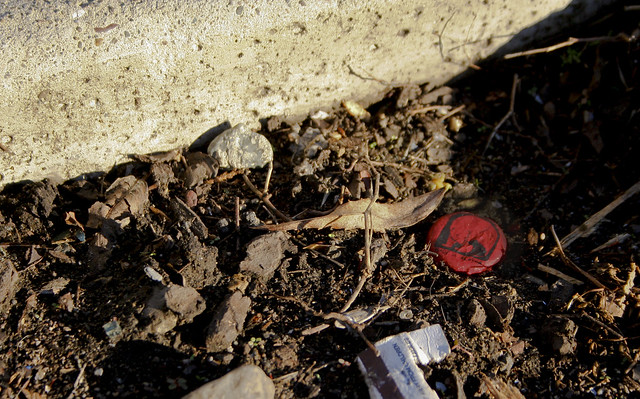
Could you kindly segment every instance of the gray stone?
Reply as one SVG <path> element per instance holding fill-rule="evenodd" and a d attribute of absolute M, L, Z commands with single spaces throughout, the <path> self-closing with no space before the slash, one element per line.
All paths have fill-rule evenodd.
<path fill-rule="evenodd" d="M 577 346 L 577 341 L 576 337 L 578 326 L 572 320 L 559 317 L 552 317 L 541 328 L 540 333 L 543 339 L 551 345 L 551 349 L 561 355 L 573 354 Z"/>
<path fill-rule="evenodd" d="M 273 399 L 275 396 L 275 387 L 273 382 L 259 367 L 252 365 L 244 365 L 237 368 L 218 379 L 209 382 L 194 391 L 183 397 L 183 399 L 208 399 L 212 398 L 221 399 L 237 399 L 241 398 L 264 399 Z"/>
<path fill-rule="evenodd" d="M 274 115 L 297 119 L 311 110 L 335 108 L 343 100 L 356 100 L 364 106 L 379 100 L 389 87 L 428 82 L 439 86 L 497 50 L 504 54 L 591 17 L 614 0 L 544 0 L 533 3 L 527 0 L 416 2 L 375 0 L 317 1 L 217 1 L 173 0 L 129 2 L 117 0 L 44 2 L 33 0 L 4 0 L 0 17 L 1 78 L 0 93 L 0 140 L 8 149 L 0 160 L 3 183 L 27 179 L 38 180 L 54 172 L 66 179 L 88 171 L 105 170 L 132 153 L 150 153 L 189 145 L 207 130 L 228 121 L 232 123 L 251 121 L 256 128 L 260 119 Z"/>
<path fill-rule="evenodd" d="M 163 334 L 175 328 L 178 322 L 178 316 L 166 308 L 165 300 L 164 296 L 168 289 L 169 288 L 165 286 L 154 288 L 153 293 L 147 302 L 145 307 L 142 312 L 142 316 L 148 319 L 149 323 L 145 330 L 148 332 L 156 334 Z"/>
<path fill-rule="evenodd" d="M 297 249 L 288 239 L 287 234 L 283 232 L 273 232 L 258 237 L 252 240 L 248 245 L 246 258 L 239 264 L 239 271 L 248 273 L 253 275 L 264 281 L 269 280 L 274 274 L 284 257 L 285 250 L 294 251 Z"/>
<path fill-rule="evenodd" d="M 147 332 L 158 334 L 163 334 L 171 330 L 177 326 L 179 322 L 191 322 L 193 318 L 200 314 L 205 310 L 206 306 L 205 302 L 201 295 L 193 288 L 172 284 L 165 286 L 155 288 L 153 293 L 147 302 L 142 314 L 145 318 L 149 319 L 149 323 L 146 328 Z"/>
<path fill-rule="evenodd" d="M 148 307 L 144 309 L 143 314 L 149 321 L 149 323 L 144 330 L 149 333 L 156 334 L 163 334 L 167 332 L 172 330 L 177 326 L 178 322 L 178 317 L 175 313 L 163 311 L 155 308 Z"/>
<path fill-rule="evenodd" d="M 262 167 L 273 160 L 273 150 L 269 141 L 264 136 L 254 132 L 249 128 L 243 124 L 239 124 L 231 128 L 226 130 L 212 140 L 207 151 L 210 156 L 218 162 L 220 168 L 242 169 L 249 168 L 257 168 Z"/>
<path fill-rule="evenodd" d="M 215 352 L 226 350 L 243 330 L 244 322 L 251 305 L 251 301 L 248 297 L 244 297 L 238 290 L 225 299 L 218 307 L 215 315 L 207 330 L 206 345 L 208 351 Z"/>
<path fill-rule="evenodd" d="M 192 322 L 193 318 L 202 313 L 206 308 L 206 304 L 204 299 L 194 288 L 181 286 L 172 284 L 164 294 L 164 298 L 167 308 L 179 315 L 181 319 L 183 319 L 188 322 Z"/>

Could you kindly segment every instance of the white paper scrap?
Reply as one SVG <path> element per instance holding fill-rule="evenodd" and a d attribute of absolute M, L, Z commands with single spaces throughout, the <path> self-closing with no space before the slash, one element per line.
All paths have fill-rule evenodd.
<path fill-rule="evenodd" d="M 370 348 L 359 354 L 357 359 L 359 367 L 364 376 L 368 386 L 371 397 L 377 399 L 386 399 L 397 398 L 402 399 L 417 398 L 438 399 L 437 393 L 427 384 L 423 373 L 417 364 L 426 365 L 431 362 L 437 362 L 443 359 L 451 352 L 448 342 L 440 325 L 436 324 L 419 330 L 399 334 L 382 339 L 375 344 L 380 354 L 378 357 Z"/>

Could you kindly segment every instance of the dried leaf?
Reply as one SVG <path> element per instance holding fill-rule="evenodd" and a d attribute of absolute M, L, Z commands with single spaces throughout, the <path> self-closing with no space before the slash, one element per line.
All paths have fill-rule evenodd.
<path fill-rule="evenodd" d="M 84 227 L 76 218 L 75 212 L 71 211 L 65 213 L 65 222 L 67 225 L 76 226 L 80 228 L 80 229 L 84 231 Z"/>
<path fill-rule="evenodd" d="M 112 207 L 108 216 L 110 219 L 116 219 L 125 213 L 130 213 L 134 215 L 142 214 L 145 207 L 149 200 L 148 195 L 148 188 L 147 183 L 143 180 L 139 180 L 134 176 L 130 175 L 116 179 L 112 185 L 106 190 L 106 204 Z"/>
<path fill-rule="evenodd" d="M 412 198 L 407 199 L 400 202 L 389 204 L 374 203 L 370 208 L 371 218 L 371 227 L 373 231 L 383 231 L 388 229 L 408 227 L 420 222 L 436 209 L 447 190 L 443 188 Z M 264 225 L 256 228 L 272 231 L 277 231 L 330 228 L 335 229 L 365 229 L 364 214 L 371 203 L 371 199 L 361 199 L 363 200 L 351 201 L 339 206 L 329 214 L 313 218 L 289 222 L 276 225 Z"/>
<path fill-rule="evenodd" d="M 176 149 L 168 151 L 152 153 L 150 154 L 133 154 L 129 155 L 129 158 L 148 163 L 155 163 L 176 161 L 179 160 L 182 153 L 182 149 Z"/>
<path fill-rule="evenodd" d="M 58 302 L 60 306 L 68 312 L 72 312 L 75 308 L 74 302 L 72 296 L 70 292 L 69 292 L 59 297 Z"/>
<path fill-rule="evenodd" d="M 87 227 L 92 228 L 97 228 L 101 226 L 105 219 L 111 219 L 116 220 L 132 215 L 136 216 L 142 214 L 149 201 L 148 187 L 146 182 L 130 175 L 125 177 L 118 178 L 107 190 L 105 203 L 99 202 L 95 202 L 89 210 L 89 219 L 87 223 Z"/>
<path fill-rule="evenodd" d="M 519 390 L 511 384 L 500 379 L 493 380 L 483 375 L 483 382 L 487 389 L 494 399 L 523 399 L 525 398 Z"/>

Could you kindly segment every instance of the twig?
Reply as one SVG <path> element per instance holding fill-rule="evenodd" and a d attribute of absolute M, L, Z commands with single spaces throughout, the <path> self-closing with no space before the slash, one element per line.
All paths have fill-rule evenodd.
<path fill-rule="evenodd" d="M 514 112 L 515 98 L 516 90 L 519 80 L 517 74 L 514 74 L 511 92 L 509 110 L 495 127 L 492 131 L 488 139 L 482 154 L 483 157 L 490 145 L 490 144 L 497 132 L 506 121 Z"/>
<path fill-rule="evenodd" d="M 265 180 L 264 193 L 265 194 L 269 193 L 268 192 L 269 187 L 272 174 L 273 170 L 273 161 L 270 161 L 268 164 L 267 175 Z"/>
<path fill-rule="evenodd" d="M 640 191 L 640 181 L 639 181 L 628 189 L 621 195 L 599 211 L 577 228 L 567 235 L 561 240 L 562 247 L 567 247 L 573 243 L 577 239 L 590 234 L 598 223 L 619 205 Z"/>
<path fill-rule="evenodd" d="M 524 56 L 551 52 L 561 48 L 567 47 L 579 42 L 579 39 L 571 37 L 569 39 L 563 42 L 552 45 L 547 47 L 512 53 L 505 55 L 503 59 L 510 59 L 519 57 Z"/>
<path fill-rule="evenodd" d="M 368 161 L 374 166 L 381 167 L 390 166 L 401 170 L 407 172 L 420 174 L 424 174 L 425 170 L 405 166 L 401 164 L 392 162 L 384 162 L 376 161 L 370 160 L 372 161 Z"/>
<path fill-rule="evenodd" d="M 364 325 L 362 324 L 353 322 L 349 317 L 341 313 L 332 312 L 324 315 L 323 313 L 315 310 L 305 303 L 297 298 L 290 296 L 282 296 L 274 294 L 270 295 L 279 299 L 291 301 L 299 305 L 309 312 L 326 320 L 336 320 L 347 325 L 358 333 L 370 349 L 371 348 L 378 356 L 379 351 L 364 334 L 363 331 Z M 309 335 L 326 329 L 330 325 L 323 324 L 303 331 L 301 335 Z"/>
<path fill-rule="evenodd" d="M 326 319 L 336 320 L 347 325 L 352 329 L 358 333 L 358 334 L 372 351 L 379 357 L 379 351 L 371 341 L 364 335 L 363 331 L 364 325 L 362 324 L 353 322 L 351 319 L 341 313 L 332 312 L 324 316 L 325 320 Z"/>
<path fill-rule="evenodd" d="M 246 184 L 250 189 L 255 194 L 261 199 L 268 208 L 280 218 L 286 221 L 292 221 L 292 219 L 281 212 L 275 208 L 275 206 L 271 203 L 269 199 L 269 195 L 261 192 L 251 182 L 245 173 L 242 174 L 244 180 Z"/>
<path fill-rule="evenodd" d="M 510 59 L 524 56 L 550 52 L 579 43 L 586 43 L 600 41 L 604 42 L 623 41 L 632 41 L 625 33 L 621 33 L 615 36 L 606 36 L 587 38 L 579 38 L 571 37 L 566 41 L 546 47 L 508 54 L 504 56 L 504 59 Z"/>
<path fill-rule="evenodd" d="M 449 23 L 453 18 L 457 12 L 453 12 L 449 18 L 445 23 L 443 27 L 441 32 L 438 33 L 438 46 L 442 61 L 445 61 L 444 51 L 444 47 L 442 39 L 442 37 Z"/>
<path fill-rule="evenodd" d="M 69 399 L 76 397 L 75 392 L 79 386 L 82 378 L 83 378 L 85 369 L 86 368 L 86 364 L 82 365 L 80 369 L 77 377 L 73 385 L 73 388 L 71 392 L 67 397 Z"/>
<path fill-rule="evenodd" d="M 626 342 L 626 338 L 621 334 L 609 326 L 597 319 L 591 316 L 585 312 L 583 310 L 582 315 L 582 316 L 599 325 L 608 331 L 619 339 Z"/>
<path fill-rule="evenodd" d="M 584 284 L 584 282 L 568 275 L 548 266 L 547 266 L 540 263 L 538 265 L 538 270 L 539 270 L 552 275 L 556 277 L 560 278 L 568 282 L 569 283 L 576 285 L 580 285 Z"/>
<path fill-rule="evenodd" d="M 238 196 L 236 196 L 235 199 L 235 204 L 234 208 L 235 212 L 234 211 L 235 217 L 235 223 L 236 231 L 239 230 L 240 226 L 240 200 Z"/>
<path fill-rule="evenodd" d="M 427 106 L 412 110 L 408 112 L 408 116 L 413 116 L 420 113 L 423 113 L 431 111 L 438 111 L 442 110 L 448 112 L 452 109 L 450 105 L 430 105 L 428 106 Z"/>
<path fill-rule="evenodd" d="M 304 248 L 304 249 L 321 258 L 341 268 L 341 269 L 345 269 L 345 265 L 316 250 L 311 248 Z M 299 245 L 303 247 L 307 247 L 305 246 L 307 245 L 291 236 L 291 240 Z"/>
<path fill-rule="evenodd" d="M 627 233 L 623 233 L 615 236 L 599 246 L 590 251 L 590 253 L 592 253 L 597 252 L 610 247 L 624 243 L 625 241 L 631 237 L 631 235 Z"/>
<path fill-rule="evenodd" d="M 608 289 L 607 287 L 598 280 L 595 277 L 578 266 L 570 259 L 568 257 L 565 253 L 561 243 L 556 233 L 553 224 L 551 230 L 552 235 L 557 245 L 557 248 L 560 254 L 561 258 L 565 264 L 581 274 L 599 288 Z"/>
<path fill-rule="evenodd" d="M 450 117 L 461 111 L 465 108 L 465 105 L 461 105 L 453 109 L 438 119 L 439 122 L 443 122 Z"/>
<path fill-rule="evenodd" d="M 375 171 L 375 189 L 368 207 L 367 208 L 364 213 L 364 217 L 365 227 L 364 231 L 365 239 L 365 269 L 361 275 L 357 286 L 354 290 L 351 296 L 340 311 L 341 313 L 346 312 L 356 299 L 363 287 L 367 279 L 373 272 L 373 267 L 371 264 L 371 241 L 373 233 L 371 226 L 371 212 L 370 212 L 372 205 L 376 202 L 379 195 L 380 175 Z"/>

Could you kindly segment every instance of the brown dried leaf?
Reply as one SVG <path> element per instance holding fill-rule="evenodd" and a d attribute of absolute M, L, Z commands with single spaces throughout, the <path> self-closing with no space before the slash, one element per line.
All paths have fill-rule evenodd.
<path fill-rule="evenodd" d="M 65 222 L 67 225 L 76 226 L 80 228 L 80 229 L 84 231 L 84 227 L 76 218 L 75 212 L 71 211 L 65 213 Z"/>
<path fill-rule="evenodd" d="M 116 219 L 125 212 L 129 212 L 136 216 L 142 213 L 149 200 L 148 195 L 148 188 L 147 183 L 143 180 L 139 180 L 134 176 L 131 175 L 119 178 L 106 190 L 106 204 L 112 207 L 108 216 L 109 218 Z"/>
<path fill-rule="evenodd" d="M 110 219 L 115 220 L 125 218 L 129 215 L 137 216 L 142 214 L 149 201 L 148 186 L 144 180 L 139 180 L 133 175 L 118 178 L 107 190 L 105 203 L 97 201 L 93 204 L 89 210 L 89 219 L 87 223 L 87 227 L 92 228 L 97 228 L 101 226 L 105 220 Z"/>
<path fill-rule="evenodd" d="M 489 391 L 493 398 L 498 399 L 525 399 L 524 395 L 514 386 L 509 383 L 504 381 L 500 379 L 490 379 L 484 375 L 482 380 L 488 391 Z"/>
<path fill-rule="evenodd" d="M 409 198 L 400 202 L 389 204 L 374 203 L 371 207 L 371 227 L 373 231 L 381 232 L 388 229 L 408 227 L 420 222 L 436 209 L 447 190 L 443 188 L 422 195 L 417 197 Z M 371 202 L 370 198 L 355 201 L 351 201 L 339 206 L 329 214 L 313 218 L 289 222 L 276 225 L 264 225 L 256 228 L 272 231 L 277 231 L 330 228 L 335 229 L 365 229 L 364 214 Z"/>
<path fill-rule="evenodd" d="M 151 163 L 170 162 L 179 160 L 182 153 L 182 149 L 176 149 L 168 151 L 152 153 L 150 154 L 132 154 L 128 156 L 131 158 L 142 162 Z"/>

